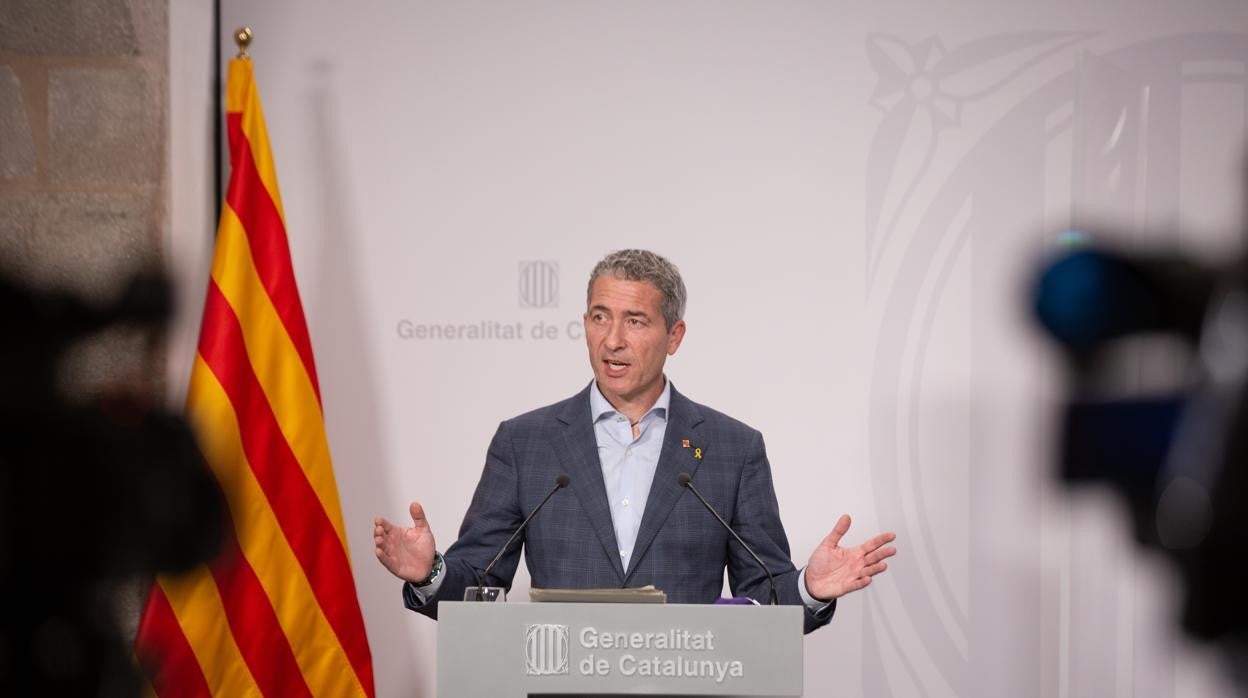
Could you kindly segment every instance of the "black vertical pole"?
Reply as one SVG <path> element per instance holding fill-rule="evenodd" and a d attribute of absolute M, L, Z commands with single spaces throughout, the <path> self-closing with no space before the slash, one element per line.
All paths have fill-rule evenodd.
<path fill-rule="evenodd" d="M 223 154 L 223 125 L 225 118 L 223 111 L 222 57 L 221 10 L 220 0 L 213 0 L 213 15 L 212 24 L 213 46 L 212 52 L 213 60 L 212 78 L 213 140 L 213 188 L 215 199 L 215 215 L 212 228 L 214 237 L 222 213 L 221 208 L 223 204 L 223 175 L 224 171 Z"/>

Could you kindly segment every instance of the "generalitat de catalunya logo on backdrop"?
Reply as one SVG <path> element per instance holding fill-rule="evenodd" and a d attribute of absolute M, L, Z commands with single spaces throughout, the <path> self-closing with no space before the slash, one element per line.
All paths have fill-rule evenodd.
<path fill-rule="evenodd" d="M 518 294 L 520 307 L 535 308 L 558 308 L 559 292 L 559 267 L 557 261 L 542 260 L 540 261 L 519 261 Z"/>
<path fill-rule="evenodd" d="M 408 316 L 398 318 L 393 326 L 399 340 L 432 341 L 582 341 L 584 336 L 582 319 L 579 312 L 563 318 L 552 317 L 551 310 L 558 314 L 560 287 L 560 263 L 556 260 L 522 260 L 517 263 L 517 288 L 518 311 L 503 296 L 499 298 L 498 313 L 474 317 L 446 317 L 424 318 Z M 513 310 L 503 310 L 505 305 Z"/>
<path fill-rule="evenodd" d="M 525 640 L 526 674 L 535 676 L 550 675 L 563 675 L 569 673 L 568 664 L 569 633 L 568 626 L 555 624 L 531 624 L 526 627 Z"/>

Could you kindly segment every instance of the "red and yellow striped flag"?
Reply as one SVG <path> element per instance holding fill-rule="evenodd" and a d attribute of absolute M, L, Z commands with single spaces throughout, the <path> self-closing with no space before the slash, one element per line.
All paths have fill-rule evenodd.
<path fill-rule="evenodd" d="M 231 60 L 227 86 L 227 116 L 232 170 L 219 227 L 197 354 L 190 380 L 186 411 L 227 500 L 232 520 L 220 558 L 184 576 L 161 576 L 151 590 L 136 639 L 136 653 L 158 695 L 372 696 L 374 691 L 370 652 L 353 580 L 337 489 L 327 444 L 313 354 L 292 267 L 276 175 L 250 59 Z"/>

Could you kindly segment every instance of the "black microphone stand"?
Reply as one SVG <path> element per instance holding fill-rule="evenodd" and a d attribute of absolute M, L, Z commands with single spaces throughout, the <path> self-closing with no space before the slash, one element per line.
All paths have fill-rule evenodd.
<path fill-rule="evenodd" d="M 465 601 L 491 601 L 500 596 L 505 597 L 499 587 L 484 587 L 484 582 L 490 571 L 535 516 L 546 504 L 555 493 L 569 484 L 570 478 L 565 474 L 560 474 L 556 479 L 555 486 L 532 511 L 523 521 L 501 548 L 485 569 L 478 574 L 474 571 L 478 585 L 465 590 Z"/>
<path fill-rule="evenodd" d="M 678 481 L 680 485 L 690 490 L 702 504 L 756 562 L 765 573 L 769 583 L 769 596 L 771 605 L 779 605 L 774 579 L 771 572 L 762 560 L 744 541 L 697 490 L 692 483 L 691 476 L 687 473 L 683 472 L 678 475 Z"/>

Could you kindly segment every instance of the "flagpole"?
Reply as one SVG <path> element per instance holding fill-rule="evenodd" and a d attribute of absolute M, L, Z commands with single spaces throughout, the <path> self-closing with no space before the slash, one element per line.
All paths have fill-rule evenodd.
<path fill-rule="evenodd" d="M 211 101 L 214 118 L 214 126 L 212 134 L 214 213 L 210 226 L 214 240 L 222 212 L 223 198 L 223 164 L 224 142 L 223 138 L 224 128 L 222 116 L 224 112 L 224 88 L 222 80 L 222 48 L 220 40 L 221 20 L 220 0 L 213 0 L 213 12 L 211 33 L 212 45 Z"/>

